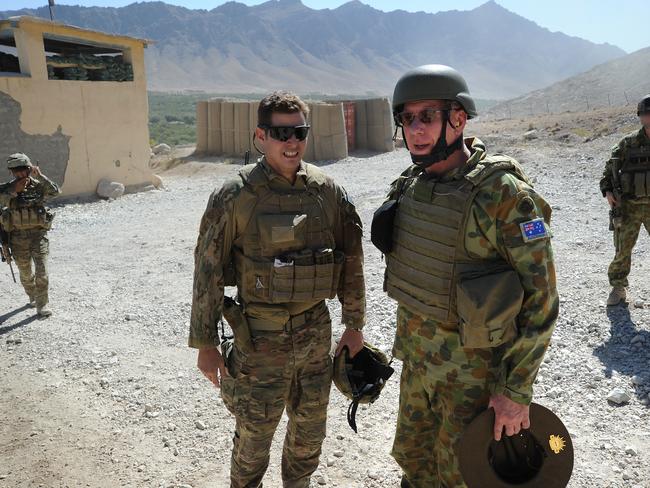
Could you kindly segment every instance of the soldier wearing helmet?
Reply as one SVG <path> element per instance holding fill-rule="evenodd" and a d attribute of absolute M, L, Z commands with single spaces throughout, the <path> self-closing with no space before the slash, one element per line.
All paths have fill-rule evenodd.
<path fill-rule="evenodd" d="M 58 186 L 44 175 L 37 166 L 33 165 L 29 157 L 21 152 L 8 156 L 7 165 L 13 176 L 13 180 L 0 186 L 0 207 L 7 207 L 2 210 L 1 224 L 3 231 L 7 233 L 10 248 L 19 271 L 21 282 L 29 298 L 29 303 L 37 308 L 37 314 L 42 317 L 49 317 L 52 313 L 48 303 L 48 284 L 47 261 L 49 249 L 49 242 L 46 236 L 52 224 L 53 214 L 43 205 L 46 200 L 61 193 Z"/>
<path fill-rule="evenodd" d="M 640 231 L 641 223 L 650 234 L 650 93 L 638 101 L 637 112 L 642 126 L 639 130 L 626 135 L 619 143 L 612 147 L 611 156 L 607 162 L 600 183 L 600 190 L 610 206 L 610 229 L 614 232 L 615 255 L 608 269 L 609 282 L 612 288 L 607 301 L 607 306 L 614 306 L 627 301 L 628 276 L 630 272 L 632 251 Z"/>
<path fill-rule="evenodd" d="M 495 410 L 494 438 L 513 435 L 530 426 L 529 407 L 533 394 L 533 383 L 550 339 L 559 310 L 549 226 L 552 209 L 534 189 L 518 163 L 506 155 L 488 155 L 484 144 L 476 138 L 463 138 L 467 121 L 478 114 L 464 78 L 450 66 L 424 65 L 405 73 L 396 84 L 393 99 L 394 116 L 414 164 L 392 183 L 387 200 L 373 218 L 372 240 L 386 256 L 385 291 L 398 302 L 396 335 L 392 353 L 403 362 L 398 419 L 392 454 L 403 470 L 402 487 L 466 487 L 458 466 L 457 446 L 464 429 L 479 413 L 491 407 Z"/>

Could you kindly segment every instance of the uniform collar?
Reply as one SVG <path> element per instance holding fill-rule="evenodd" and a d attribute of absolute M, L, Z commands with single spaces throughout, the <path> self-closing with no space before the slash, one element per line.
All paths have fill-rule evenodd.
<path fill-rule="evenodd" d="M 643 126 L 642 126 L 639 131 L 637 135 L 637 138 L 640 144 L 647 145 L 645 144 L 650 144 L 650 139 L 647 135 Z"/>
<path fill-rule="evenodd" d="M 297 176 L 295 184 L 291 185 L 286 179 L 274 170 L 264 156 L 258 161 L 268 179 L 270 184 L 278 185 L 282 187 L 297 188 L 303 188 L 306 186 L 307 170 L 304 161 L 301 161 L 296 176 Z"/>
<path fill-rule="evenodd" d="M 479 139 L 475 137 L 469 137 L 464 139 L 464 144 L 470 151 L 470 156 L 466 162 L 462 166 L 455 168 L 441 176 L 440 180 L 445 181 L 461 179 L 466 174 L 476 167 L 479 161 L 480 161 L 486 157 L 486 148 L 484 143 Z"/>

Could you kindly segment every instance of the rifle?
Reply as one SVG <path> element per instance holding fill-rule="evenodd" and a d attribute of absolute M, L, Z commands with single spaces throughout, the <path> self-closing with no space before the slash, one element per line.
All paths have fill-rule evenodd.
<path fill-rule="evenodd" d="M 617 204 L 609 210 L 609 230 L 613 231 L 620 228 L 622 224 L 622 215 L 620 205 L 622 202 L 622 190 L 620 180 L 619 158 L 612 158 L 611 172 L 612 174 L 612 192 L 616 200 Z"/>
<path fill-rule="evenodd" d="M 2 262 L 6 262 L 9 266 L 14 283 L 17 283 L 14 271 L 12 265 L 12 256 L 11 251 L 9 245 L 9 237 L 7 232 L 5 232 L 0 226 L 0 254 Z"/>

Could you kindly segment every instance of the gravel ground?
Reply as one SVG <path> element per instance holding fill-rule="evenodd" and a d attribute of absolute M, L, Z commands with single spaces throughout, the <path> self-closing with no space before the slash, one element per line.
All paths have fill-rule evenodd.
<path fill-rule="evenodd" d="M 195 369 L 196 353 L 186 346 L 191 299 L 194 245 L 200 218 L 211 190 L 236 173 L 237 166 L 216 160 L 186 163 L 162 174 L 167 190 L 127 195 L 118 200 L 61 205 L 51 234 L 50 281 L 53 318 L 37 321 L 20 287 L 12 283 L 7 268 L 0 268 L 0 421 L 0 487 L 94 487 L 227 487 L 233 422 L 216 391 Z M 598 191 L 598 179 L 609 148 L 621 134 L 601 135 L 587 145 L 576 133 L 563 132 L 544 119 L 544 126 L 523 137 L 536 121 L 477 123 L 473 128 L 491 147 L 517 157 L 554 208 L 553 227 L 562 315 L 536 384 L 536 401 L 554 410 L 566 423 L 576 448 L 574 473 L 569 487 L 650 488 L 650 326 L 649 239 L 642 235 L 633 257 L 629 307 L 605 308 L 608 287 L 606 270 L 613 253 L 605 203 Z M 353 434 L 344 418 L 348 402 L 333 388 L 321 465 L 312 481 L 314 486 L 361 487 L 397 487 L 400 470 L 389 455 L 397 410 L 400 363 L 378 402 L 358 412 L 359 434 Z M 323 169 L 344 185 L 357 205 L 366 229 L 390 182 L 408 163 L 408 154 L 402 148 L 394 153 L 358 156 L 323 165 Z M 366 235 L 366 275 L 368 294 L 367 339 L 388 352 L 392 346 L 395 304 L 382 293 L 383 262 Z M 284 421 L 276 436 L 264 486 L 281 487 L 279 470 Z M 339 303 L 331 302 L 335 339 L 342 333 Z M 606 398 L 617 387 L 628 395 L 630 400 L 618 406 Z"/>

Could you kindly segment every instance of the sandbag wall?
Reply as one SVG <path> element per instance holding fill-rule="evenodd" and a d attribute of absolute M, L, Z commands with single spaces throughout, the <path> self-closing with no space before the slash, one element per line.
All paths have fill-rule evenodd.
<path fill-rule="evenodd" d="M 309 103 L 310 111 L 309 122 L 311 129 L 304 159 L 308 161 L 335 160 L 347 157 L 349 148 L 386 152 L 394 150 L 392 113 L 390 103 L 387 98 L 374 99 L 345 102 L 347 105 L 354 104 L 354 128 L 346 127 L 344 103 Z M 221 99 L 197 102 L 197 137 L 196 154 L 217 156 L 243 157 L 246 151 L 251 150 L 251 159 L 259 156 L 252 143 L 252 136 L 257 123 L 257 109 L 259 102 L 234 101 Z M 347 141 L 352 133 L 355 141 L 349 145 Z M 350 123 L 350 107 L 348 106 L 348 126 Z"/>
<path fill-rule="evenodd" d="M 394 144 L 393 139 L 394 129 L 391 105 L 388 98 L 376 98 L 378 99 L 354 100 L 355 108 L 355 145 L 356 149 L 364 149 L 381 152 L 389 152 L 394 150 Z"/>
<path fill-rule="evenodd" d="M 253 147 L 252 138 L 257 122 L 257 109 L 259 102 L 235 101 L 220 99 L 211 99 L 210 101 L 197 101 L 196 132 L 197 130 L 196 154 L 217 156 L 244 157 L 246 151 L 251 151 L 251 158 L 255 158 L 261 154 Z"/>

